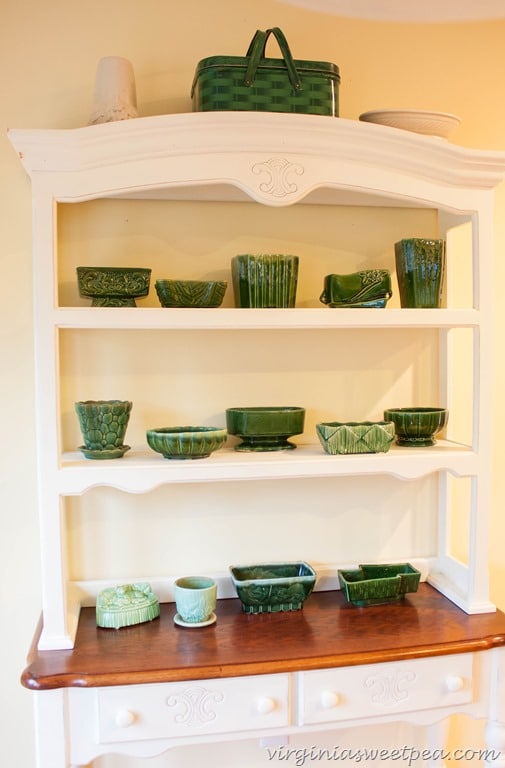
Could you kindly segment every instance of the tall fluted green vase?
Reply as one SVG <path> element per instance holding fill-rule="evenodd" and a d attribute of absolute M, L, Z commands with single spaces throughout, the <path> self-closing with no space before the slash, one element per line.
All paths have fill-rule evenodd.
<path fill-rule="evenodd" d="M 399 290 L 401 306 L 411 308 L 437 308 L 441 306 L 446 264 L 446 244 L 443 239 L 408 238 L 395 243 L 395 254 L 397 278 Z"/>

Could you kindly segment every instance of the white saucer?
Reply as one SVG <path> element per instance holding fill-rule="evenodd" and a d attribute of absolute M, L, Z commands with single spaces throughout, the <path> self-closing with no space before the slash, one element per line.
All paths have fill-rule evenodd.
<path fill-rule="evenodd" d="M 201 622 L 187 622 L 182 619 L 177 612 L 174 617 L 174 621 L 177 625 L 185 627 L 192 628 L 204 627 L 212 624 L 216 622 L 216 614 L 212 613 L 209 619 L 205 621 Z"/>

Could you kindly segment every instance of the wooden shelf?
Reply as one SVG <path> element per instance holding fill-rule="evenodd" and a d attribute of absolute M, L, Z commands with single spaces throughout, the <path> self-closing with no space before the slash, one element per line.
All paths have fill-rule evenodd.
<path fill-rule="evenodd" d="M 243 614 L 238 599 L 218 600 L 215 625 L 196 630 L 178 627 L 173 622 L 175 603 L 162 604 L 160 619 L 120 630 L 107 630 L 95 627 L 95 608 L 82 608 L 74 650 L 37 651 L 38 635 L 34 638 L 28 665 L 22 676 L 22 685 L 33 690 L 46 690 L 65 687 L 90 687 L 158 683 L 331 668 L 486 650 L 505 645 L 505 614 L 500 611 L 469 616 L 424 582 L 417 593 L 407 596 L 403 602 L 389 605 L 360 608 L 347 604 L 341 591 L 316 592 L 309 597 L 302 612 L 250 615 Z"/>

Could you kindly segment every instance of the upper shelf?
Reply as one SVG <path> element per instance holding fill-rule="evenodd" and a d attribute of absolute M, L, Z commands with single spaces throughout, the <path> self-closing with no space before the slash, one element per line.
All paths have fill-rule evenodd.
<path fill-rule="evenodd" d="M 505 176 L 505 154 L 456 146 L 434 137 L 427 137 L 398 129 L 346 119 L 308 115 L 249 112 L 206 112 L 155 116 L 71 129 L 10 129 L 9 137 L 37 189 L 59 201 L 74 202 L 101 197 L 142 197 L 234 200 L 249 199 L 271 206 L 286 206 L 297 202 L 433 206 L 460 213 L 470 213 L 478 208 L 479 193 L 493 189 Z"/>
<path fill-rule="evenodd" d="M 391 328 L 433 328 L 478 327 L 481 313 L 473 309 L 415 309 L 321 308 L 159 308 L 102 308 L 80 307 L 59 309 L 54 311 L 54 326 L 62 328 L 77 328 L 92 329 L 115 328 L 121 329 L 200 330 L 286 329 Z"/>

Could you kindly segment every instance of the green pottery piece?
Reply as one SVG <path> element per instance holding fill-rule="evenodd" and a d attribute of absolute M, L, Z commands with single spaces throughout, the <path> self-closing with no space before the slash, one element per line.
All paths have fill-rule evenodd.
<path fill-rule="evenodd" d="M 246 566 L 230 566 L 231 577 L 242 605 L 242 609 L 245 613 L 252 614 L 295 611 L 302 608 L 304 602 L 312 592 L 316 581 L 316 572 L 308 563 L 301 562 L 250 565 Z"/>
<path fill-rule="evenodd" d="M 444 240 L 438 239 L 410 238 L 395 243 L 395 259 L 401 306 L 407 308 L 439 308 L 441 304 L 446 261 L 446 244 Z"/>
<path fill-rule="evenodd" d="M 110 459 L 122 457 L 129 447 L 124 445 L 124 439 L 132 407 L 132 401 L 114 400 L 90 400 L 76 402 L 74 407 L 78 417 L 84 444 L 80 449 L 87 459 Z"/>
<path fill-rule="evenodd" d="M 417 592 L 421 573 L 408 563 L 396 564 L 370 565 L 364 564 L 353 570 L 339 570 L 338 575 L 340 584 L 347 600 L 357 606 L 366 606 L 397 602 L 403 599 L 407 592 Z"/>
<path fill-rule="evenodd" d="M 161 306 L 166 308 L 175 307 L 219 307 L 223 300 L 227 286 L 227 281 L 169 280 L 171 279 L 156 280 L 155 287 Z"/>
<path fill-rule="evenodd" d="M 105 589 L 98 594 L 96 606 L 96 624 L 100 627 L 117 629 L 153 620 L 160 615 L 160 607 L 159 602 L 148 583 L 133 583 Z"/>
<path fill-rule="evenodd" d="M 136 306 L 135 299 L 146 296 L 149 291 L 151 269 L 145 268 L 85 267 L 77 267 L 77 277 L 80 296 L 92 298 L 92 307 L 105 306 L 115 307 Z"/>
<path fill-rule="evenodd" d="M 175 426 L 147 430 L 146 437 L 148 444 L 153 450 L 162 454 L 164 458 L 181 460 L 205 458 L 225 444 L 227 437 L 227 433 L 225 429 L 207 426 Z"/>
<path fill-rule="evenodd" d="M 366 422 L 325 422 L 316 424 L 317 435 L 326 453 L 333 454 L 385 453 L 389 450 L 395 436 L 395 428 L 393 422 Z"/>
<path fill-rule="evenodd" d="M 324 280 L 324 288 L 320 298 L 321 302 L 331 307 L 360 307 L 383 308 L 392 295 L 390 271 L 383 269 L 374 269 L 372 270 L 364 270 L 346 275 L 332 274 L 326 276 Z"/>
<path fill-rule="evenodd" d="M 216 621 L 215 613 L 217 593 L 217 584 L 212 578 L 201 576 L 187 576 L 176 579 L 174 586 L 174 593 L 177 611 L 173 621 L 180 626 L 198 627 L 206 626 Z"/>
<path fill-rule="evenodd" d="M 446 425 L 448 418 L 448 412 L 445 408 L 415 407 L 411 408 L 392 408 L 384 411 L 384 421 L 394 422 L 397 445 L 419 447 L 436 445 L 435 437 Z"/>
<path fill-rule="evenodd" d="M 300 407 L 258 407 L 238 407 L 226 409 L 226 420 L 228 433 L 240 437 L 243 441 L 234 447 L 236 451 L 274 451 L 295 449 L 296 445 L 287 439 L 292 436 L 303 433 L 305 414 L 305 409 Z"/>
<path fill-rule="evenodd" d="M 287 308 L 295 306 L 299 260 L 298 256 L 286 255 L 253 255 L 243 254 L 232 257 L 231 264 L 232 277 L 235 303 L 236 307 L 269 308 Z"/>

